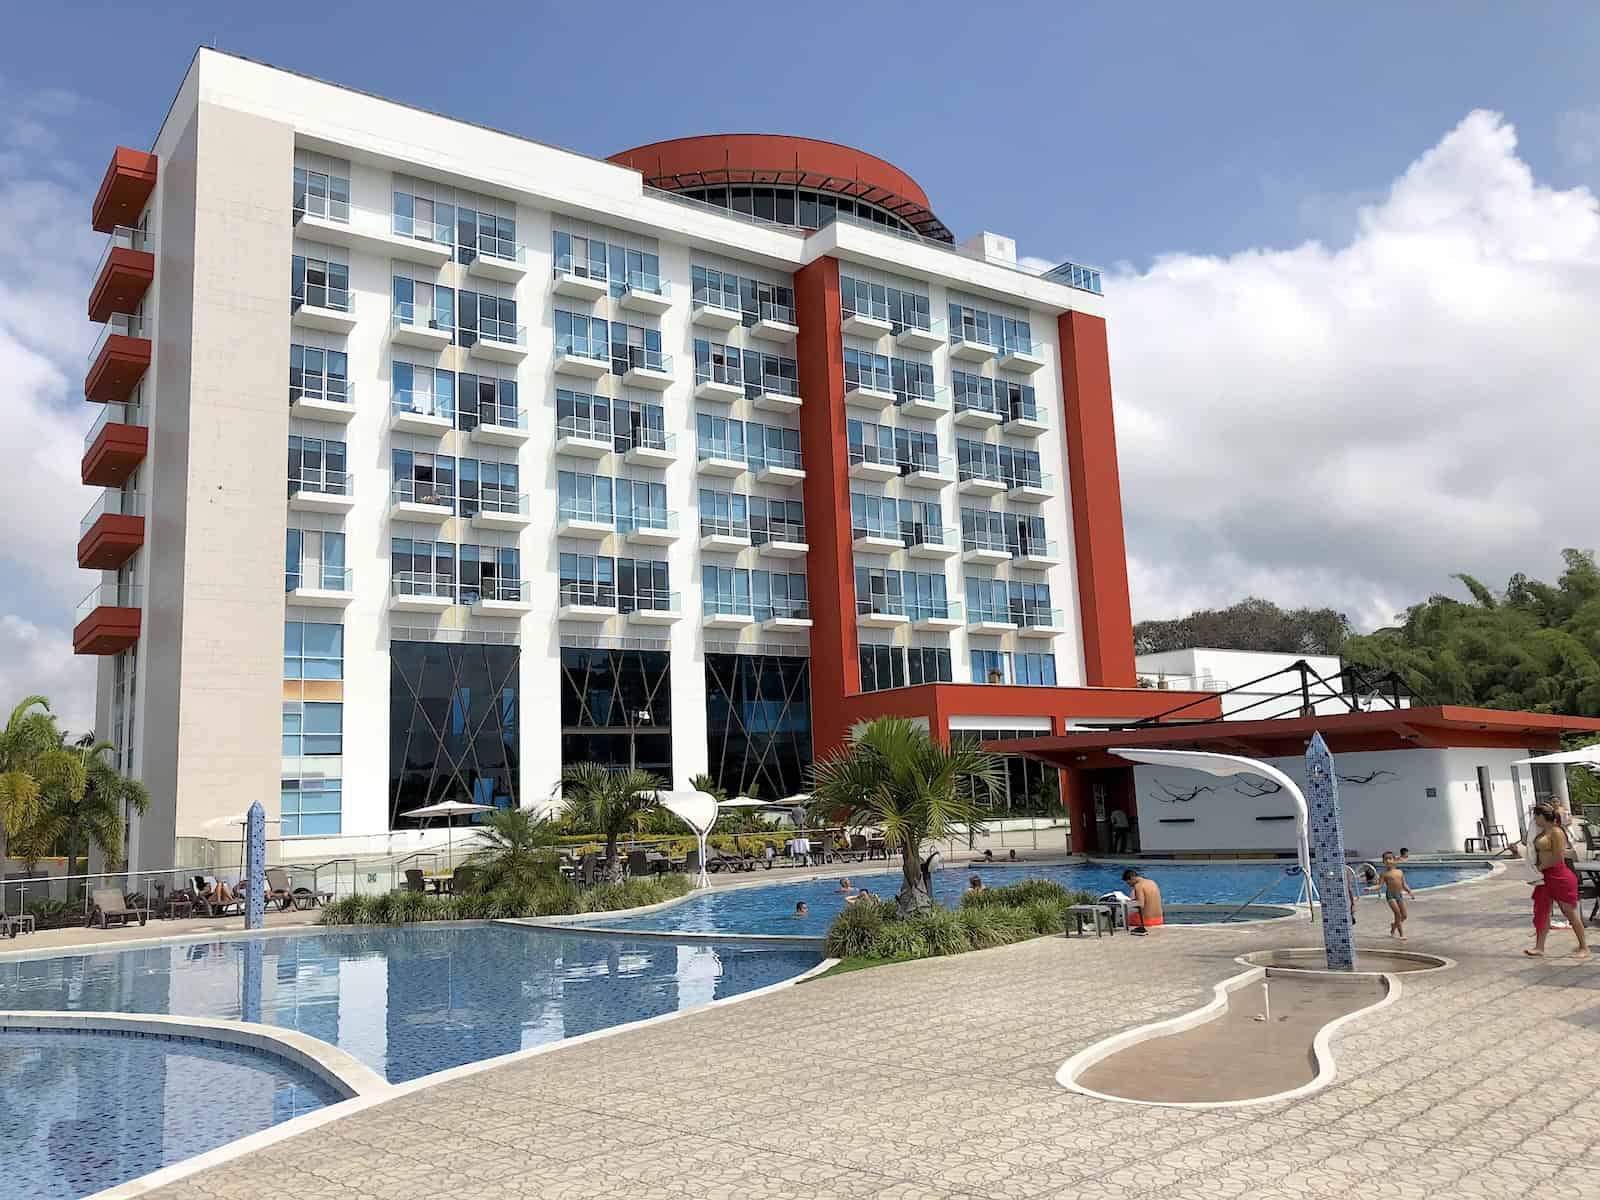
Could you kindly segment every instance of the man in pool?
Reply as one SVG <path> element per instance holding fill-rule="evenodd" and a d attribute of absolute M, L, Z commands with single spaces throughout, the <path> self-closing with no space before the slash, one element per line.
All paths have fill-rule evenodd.
<path fill-rule="evenodd" d="M 974 874 L 969 877 L 969 887 L 966 889 L 967 893 L 979 893 L 985 890 L 984 883 L 980 875 Z"/>
<path fill-rule="evenodd" d="M 1137 869 L 1129 868 L 1123 872 L 1121 879 L 1128 887 L 1137 906 L 1137 910 L 1129 913 L 1127 919 L 1132 933 L 1141 934 L 1152 928 L 1165 924 L 1160 890 L 1154 881 L 1143 877 Z"/>
<path fill-rule="evenodd" d="M 794 913 L 792 915 L 792 919 L 803 919 L 809 915 L 808 904 L 804 901 L 799 901 L 796 905 Z"/>

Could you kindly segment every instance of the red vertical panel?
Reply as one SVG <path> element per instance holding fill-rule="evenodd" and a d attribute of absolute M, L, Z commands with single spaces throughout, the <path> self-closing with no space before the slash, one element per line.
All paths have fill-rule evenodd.
<path fill-rule="evenodd" d="M 1092 687 L 1134 687 L 1136 679 L 1124 536 L 1105 323 L 1102 318 L 1070 311 L 1058 317 L 1067 453 L 1087 684 Z"/>
<path fill-rule="evenodd" d="M 799 332 L 795 348 L 803 403 L 800 416 L 808 545 L 807 572 L 812 619 L 811 642 L 812 723 L 815 754 L 819 759 L 842 744 L 849 726 L 844 699 L 859 691 L 845 409 L 839 271 L 837 260 L 825 256 L 804 267 L 793 276 Z"/>

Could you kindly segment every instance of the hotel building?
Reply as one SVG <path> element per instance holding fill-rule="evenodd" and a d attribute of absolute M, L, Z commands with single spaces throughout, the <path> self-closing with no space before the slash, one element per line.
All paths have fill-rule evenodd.
<path fill-rule="evenodd" d="M 1070 262 L 1041 274 L 1020 267 L 1012 241 L 986 232 L 958 245 L 914 180 L 878 157 L 831 143 L 762 134 L 681 138 L 596 159 L 207 49 L 199 51 L 150 150 L 116 149 L 92 211 L 109 244 L 94 277 L 88 312 L 106 328 L 90 354 L 84 392 L 98 415 L 84 443 L 82 481 L 100 490 L 83 521 L 77 559 L 96 579 L 76 618 L 75 650 L 100 657 L 97 726 L 155 798 L 131 835 L 134 866 L 170 864 L 181 839 L 233 837 L 226 824 L 259 798 L 294 856 L 382 852 L 419 806 L 451 797 L 507 806 L 546 800 L 564 763 L 587 760 L 652 769 L 677 788 L 704 771 L 729 791 L 780 797 L 804 789 L 806 768 L 864 719 L 887 712 L 919 719 L 940 737 L 1030 738 L 1171 708 L 1174 693 L 1136 689 L 1100 273 Z M 1015 759 L 1007 795 L 1055 788 L 1054 770 Z"/>

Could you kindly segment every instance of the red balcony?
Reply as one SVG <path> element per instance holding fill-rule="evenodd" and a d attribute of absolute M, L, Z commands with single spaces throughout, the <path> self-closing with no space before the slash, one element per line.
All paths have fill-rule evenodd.
<path fill-rule="evenodd" d="M 155 155 L 119 146 L 115 150 L 94 202 L 92 210 L 92 225 L 98 232 L 109 233 L 118 225 L 136 226 L 156 183 L 158 159 Z"/>
<path fill-rule="evenodd" d="M 74 653 L 82 655 L 111 655 L 131 647 L 137 642 L 141 629 L 141 591 L 138 587 L 112 582 L 96 585 L 79 605 L 73 637 Z"/>
<path fill-rule="evenodd" d="M 120 226 L 112 234 L 94 274 L 95 281 L 88 303 L 88 318 L 97 323 L 109 322 L 114 314 L 135 312 L 153 280 L 155 265 L 152 240 L 143 230 Z"/>
<path fill-rule="evenodd" d="M 85 569 L 114 570 L 122 566 L 143 544 L 145 528 L 142 496 L 107 489 L 81 520 L 77 557 L 78 565 Z"/>
<path fill-rule="evenodd" d="M 100 416 L 85 438 L 81 469 L 82 482 L 89 485 L 120 488 L 145 457 L 148 450 L 148 432 L 141 407 L 113 402 L 105 405 Z"/>
<path fill-rule="evenodd" d="M 85 398 L 90 401 L 101 402 L 125 401 L 148 369 L 151 359 L 150 327 L 142 318 L 121 314 L 112 314 L 89 356 L 89 365 L 85 380 Z"/>

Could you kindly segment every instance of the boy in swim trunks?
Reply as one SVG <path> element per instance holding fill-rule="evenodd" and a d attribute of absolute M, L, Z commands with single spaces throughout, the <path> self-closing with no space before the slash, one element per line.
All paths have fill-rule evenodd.
<path fill-rule="evenodd" d="M 1140 933 L 1164 924 L 1161 893 L 1155 882 L 1142 876 L 1137 870 L 1131 868 L 1124 871 L 1121 878 L 1127 884 L 1137 906 L 1137 911 L 1130 912 L 1127 918 L 1131 933 Z"/>
<path fill-rule="evenodd" d="M 1385 851 L 1382 857 L 1383 870 L 1373 890 L 1381 887 L 1392 914 L 1390 936 L 1405 940 L 1404 924 L 1408 916 L 1405 897 L 1415 897 L 1399 867 L 1394 852 Z"/>

